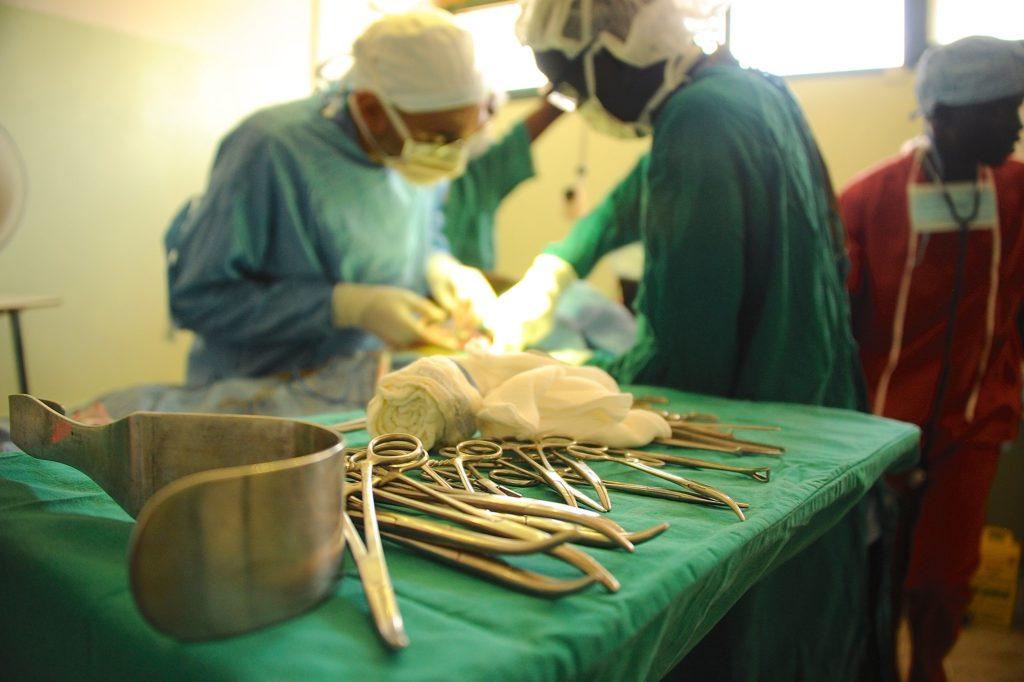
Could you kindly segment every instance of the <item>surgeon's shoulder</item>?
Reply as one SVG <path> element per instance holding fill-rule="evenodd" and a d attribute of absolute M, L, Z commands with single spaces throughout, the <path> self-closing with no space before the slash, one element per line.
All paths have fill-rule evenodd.
<path fill-rule="evenodd" d="M 655 128 L 655 134 L 662 133 L 659 145 L 691 147 L 695 145 L 706 146 L 709 141 L 715 141 L 713 147 L 723 153 L 727 147 L 743 148 L 755 146 L 766 137 L 765 124 L 756 107 L 751 105 L 752 94 L 759 86 L 744 68 L 722 65 L 710 67 L 706 72 L 671 96 L 659 114 Z"/>
<path fill-rule="evenodd" d="M 240 122 L 226 139 L 265 140 L 285 139 L 299 129 L 306 127 L 312 115 L 317 112 L 315 98 L 307 98 L 266 107 L 254 112 Z"/>
<path fill-rule="evenodd" d="M 741 101 L 736 95 L 735 86 L 741 82 L 739 69 L 731 68 L 713 67 L 712 72 L 697 79 L 681 88 L 669 97 L 658 117 L 656 127 L 665 128 L 676 128 L 679 124 L 699 122 L 703 126 L 712 126 L 719 127 L 728 125 L 731 114 L 740 107 Z"/>
<path fill-rule="evenodd" d="M 272 149 L 284 147 L 287 140 L 295 136 L 296 132 L 307 126 L 311 115 L 317 111 L 313 97 L 263 108 L 251 114 L 240 122 L 222 141 L 217 153 L 218 162 L 240 157 L 251 161 L 256 157 L 264 156 Z"/>

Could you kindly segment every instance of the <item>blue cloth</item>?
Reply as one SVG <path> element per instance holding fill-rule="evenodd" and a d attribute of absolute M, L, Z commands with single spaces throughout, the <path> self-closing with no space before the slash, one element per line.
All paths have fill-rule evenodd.
<path fill-rule="evenodd" d="M 345 108 L 337 105 L 331 119 L 322 114 L 330 100 L 322 95 L 264 109 L 247 118 L 220 143 L 206 193 L 179 211 L 166 236 L 170 306 L 174 323 L 197 334 L 188 362 L 188 384 L 203 385 L 229 377 L 256 377 L 320 367 L 334 357 L 379 348 L 379 341 L 359 328 L 337 329 L 332 324 L 332 288 L 339 282 L 396 285 L 425 294 L 425 263 L 431 251 L 447 248 L 441 232 L 440 196 L 437 188 L 412 186 L 397 173 L 372 162 L 359 145 L 355 127 Z"/>
<path fill-rule="evenodd" d="M 937 105 L 961 106 L 988 102 L 1024 94 L 1024 42 L 998 39 L 990 36 L 971 36 L 944 46 L 932 47 L 924 53 L 918 65 L 915 92 L 922 114 L 931 117 Z"/>

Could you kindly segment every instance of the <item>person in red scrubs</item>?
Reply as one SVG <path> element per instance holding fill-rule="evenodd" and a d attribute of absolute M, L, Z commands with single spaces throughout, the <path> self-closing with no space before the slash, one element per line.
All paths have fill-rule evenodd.
<path fill-rule="evenodd" d="M 957 639 L 970 597 L 969 582 L 979 562 L 979 542 L 1001 445 L 1016 436 L 1021 416 L 1021 337 L 1015 322 L 1024 288 L 1024 164 L 1010 158 L 1022 128 L 1020 110 L 1024 96 L 1024 44 L 974 36 L 924 53 L 918 69 L 916 95 L 929 132 L 919 143 L 856 178 L 839 199 L 852 267 L 849 278 L 853 320 L 874 413 L 918 424 L 922 432 L 920 468 L 893 480 L 901 504 L 894 577 L 894 618 L 906 609 L 912 640 L 911 680 L 945 680 L 942 661 Z"/>

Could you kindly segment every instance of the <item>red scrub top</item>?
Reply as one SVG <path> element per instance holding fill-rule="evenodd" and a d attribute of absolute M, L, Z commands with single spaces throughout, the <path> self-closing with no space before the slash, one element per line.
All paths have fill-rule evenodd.
<path fill-rule="evenodd" d="M 1016 320 L 1024 286 L 1024 164 L 1011 160 L 991 170 L 997 195 L 1000 237 L 998 282 L 992 334 L 987 333 L 988 307 L 992 277 L 993 231 L 970 231 L 963 294 L 958 309 L 945 404 L 938 420 L 933 452 L 970 441 L 977 445 L 993 445 L 1016 437 L 1021 414 L 1021 342 Z M 890 361 L 898 294 L 905 269 L 910 235 L 907 182 L 915 167 L 914 151 L 886 161 L 855 179 L 840 198 L 852 268 L 848 283 L 851 294 L 853 326 L 870 391 L 871 405 L 877 405 L 879 382 Z M 881 414 L 925 426 L 937 386 L 957 262 L 959 235 L 955 232 L 934 234 L 920 245 L 908 293 L 901 348 L 890 377 Z M 966 408 L 973 391 L 977 393 L 973 418 Z M 984 362 L 986 344 L 990 344 L 988 359 Z"/>

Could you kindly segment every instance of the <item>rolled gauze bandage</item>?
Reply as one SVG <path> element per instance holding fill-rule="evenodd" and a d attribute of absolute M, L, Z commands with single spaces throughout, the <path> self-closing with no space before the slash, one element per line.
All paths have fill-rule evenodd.
<path fill-rule="evenodd" d="M 367 409 L 368 428 L 372 436 L 395 432 L 408 433 L 420 439 L 426 448 L 454 444 L 473 437 L 477 429 L 475 415 L 481 405 L 481 396 L 460 367 L 447 357 L 429 357 L 419 359 L 403 369 L 385 375 L 378 384 L 377 390 Z"/>

